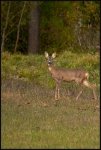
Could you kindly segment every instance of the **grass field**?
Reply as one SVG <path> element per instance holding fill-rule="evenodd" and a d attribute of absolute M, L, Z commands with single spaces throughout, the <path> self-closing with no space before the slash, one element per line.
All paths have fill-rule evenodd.
<path fill-rule="evenodd" d="M 82 95 L 78 101 L 74 101 L 76 96 L 81 87 L 77 85 L 69 83 L 63 83 L 61 90 L 61 99 L 55 103 L 54 96 L 54 92 L 55 86 L 54 82 L 49 74 L 47 70 L 47 66 L 44 60 L 44 56 L 25 56 L 20 54 L 16 55 L 11 55 L 8 53 L 2 54 L 2 74 L 1 97 L 1 147 L 4 148 L 59 148 L 65 148 L 69 149 L 74 148 L 85 148 L 96 149 L 100 147 L 100 127 L 99 94 L 99 56 L 95 54 L 96 55 L 86 54 L 79 54 L 83 56 L 81 59 L 81 57 L 76 61 L 77 54 L 68 53 L 68 55 L 64 54 L 57 57 L 57 65 L 60 66 L 71 67 L 69 68 L 80 66 L 78 67 L 83 67 L 88 70 L 91 74 L 90 81 L 97 84 L 96 92 L 98 97 L 98 101 L 93 99 L 92 91 L 84 87 L 83 86 L 84 90 Z M 72 56 L 73 62 L 68 63 L 71 59 Z M 67 66 L 65 65 L 67 61 Z"/>

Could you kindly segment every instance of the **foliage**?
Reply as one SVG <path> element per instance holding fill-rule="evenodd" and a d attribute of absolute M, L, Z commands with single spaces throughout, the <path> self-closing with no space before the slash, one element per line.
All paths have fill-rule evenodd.
<path fill-rule="evenodd" d="M 43 51 L 46 50 L 51 47 L 56 49 L 56 51 L 61 51 L 68 48 L 82 49 L 87 51 L 90 47 L 90 50 L 95 47 L 98 43 L 96 42 L 99 42 L 99 33 L 98 35 L 96 31 L 98 31 L 99 25 L 99 3 L 93 2 L 95 1 L 88 2 L 84 2 L 84 3 L 81 1 L 72 2 L 68 1 L 69 2 L 51 2 L 47 4 L 48 3 L 44 3 L 42 4 L 41 15 L 41 20 L 42 29 L 40 26 L 40 36 L 42 49 Z M 54 4 L 54 5 L 51 4 L 55 3 Z M 43 17 L 44 15 L 44 19 Z"/>
<path fill-rule="evenodd" d="M 65 49 L 70 48 L 79 49 L 84 51 L 88 51 L 96 49 L 95 48 L 99 43 L 99 36 L 100 10 L 100 2 L 98 1 L 71 1 L 63 2 L 59 1 L 57 2 L 46 1 L 44 2 L 39 2 L 40 8 L 40 53 L 44 53 L 42 52 L 46 50 L 52 51 L 52 49 L 54 49 L 59 52 L 60 52 Z M 19 2 L 14 0 L 11 4 L 9 17 L 8 24 L 6 31 L 5 45 L 4 49 L 10 51 L 10 52 L 14 52 L 15 40 L 16 42 L 17 26 L 21 13 L 24 3 L 23 1 Z M 18 47 L 17 51 L 24 52 L 22 53 L 27 53 L 28 49 L 28 42 L 29 14 L 32 4 L 32 2 L 30 2 L 26 1 L 26 4 L 21 23 L 20 36 Z M 6 1 L 2 1 L 1 4 L 1 32 L 3 35 L 3 30 L 5 25 L 8 6 L 8 2 Z"/>
<path fill-rule="evenodd" d="M 17 30 L 17 26 L 20 18 L 21 12 L 24 2 L 20 2 L 14 1 L 9 3 L 11 3 L 9 18 L 8 23 L 8 25 L 6 30 L 5 45 L 5 49 L 3 50 L 7 50 L 11 52 L 14 52 L 14 48 L 16 39 Z M 21 27 L 20 36 L 18 48 L 18 51 L 22 52 L 26 52 L 27 50 L 28 41 L 27 43 L 28 33 L 28 23 L 29 19 L 28 12 L 30 7 L 28 2 L 25 3 L 27 3 L 26 5 L 26 9 L 24 11 L 24 16 L 21 22 Z M 1 16 L 2 23 L 1 26 L 1 32 L 3 35 L 3 30 L 5 23 L 6 20 L 5 20 L 8 7 L 8 2 L 6 2 L 2 1 L 1 4 L 2 11 Z"/>

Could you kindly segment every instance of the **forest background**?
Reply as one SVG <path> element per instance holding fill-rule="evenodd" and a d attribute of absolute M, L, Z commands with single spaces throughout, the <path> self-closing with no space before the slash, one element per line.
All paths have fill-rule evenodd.
<path fill-rule="evenodd" d="M 99 50 L 100 30 L 100 1 L 44 1 L 5 1 L 7 2 L 1 1 L 1 50 L 4 51 L 8 51 L 13 53 L 20 52 L 26 54 L 31 53 L 35 54 L 36 53 L 42 53 L 47 50 L 50 52 L 56 51 L 57 52 L 65 51 L 65 50 L 85 52 L 91 51 L 92 52 Z"/>

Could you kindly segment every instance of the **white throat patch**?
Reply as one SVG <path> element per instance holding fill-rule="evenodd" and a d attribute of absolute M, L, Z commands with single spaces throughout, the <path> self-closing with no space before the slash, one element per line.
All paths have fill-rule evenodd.
<path fill-rule="evenodd" d="M 49 71 L 51 71 L 53 69 L 50 67 L 48 67 Z"/>

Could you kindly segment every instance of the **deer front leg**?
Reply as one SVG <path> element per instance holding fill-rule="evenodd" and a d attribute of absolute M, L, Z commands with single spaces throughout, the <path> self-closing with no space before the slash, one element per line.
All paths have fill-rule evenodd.
<path fill-rule="evenodd" d="M 61 80 L 58 80 L 58 97 L 60 100 L 60 88 Z"/>
<path fill-rule="evenodd" d="M 58 83 L 57 94 L 58 99 L 60 99 L 60 92 L 59 85 Z"/>
<path fill-rule="evenodd" d="M 55 100 L 58 100 L 58 84 L 56 83 L 55 95 Z"/>
<path fill-rule="evenodd" d="M 55 96 L 55 100 L 61 99 L 60 98 L 60 85 L 61 81 L 60 80 L 56 80 L 56 85 Z"/>
<path fill-rule="evenodd" d="M 78 99 L 82 93 L 84 91 L 81 90 L 77 96 L 76 99 L 77 101 Z"/>
<path fill-rule="evenodd" d="M 58 87 L 58 99 L 60 99 L 60 89 Z"/>

